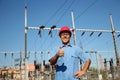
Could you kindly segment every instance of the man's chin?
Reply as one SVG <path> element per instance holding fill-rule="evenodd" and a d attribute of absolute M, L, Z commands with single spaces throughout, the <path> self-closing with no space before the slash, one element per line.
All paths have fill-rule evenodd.
<path fill-rule="evenodd" d="M 68 44 L 70 42 L 63 42 L 63 44 Z"/>

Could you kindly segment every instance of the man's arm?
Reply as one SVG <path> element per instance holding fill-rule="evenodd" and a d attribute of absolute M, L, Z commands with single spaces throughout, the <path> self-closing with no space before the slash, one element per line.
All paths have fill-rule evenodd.
<path fill-rule="evenodd" d="M 49 60 L 50 64 L 53 65 L 56 63 L 59 57 L 57 53 L 56 55 Z"/>
<path fill-rule="evenodd" d="M 64 50 L 63 52 L 62 47 L 60 47 L 57 54 L 49 60 L 50 64 L 53 65 L 57 62 L 58 58 L 64 56 Z"/>
<path fill-rule="evenodd" d="M 75 72 L 74 75 L 78 78 L 82 77 L 87 71 L 88 70 L 91 63 L 91 60 L 90 59 L 86 61 L 82 70 L 82 71 Z"/>
<path fill-rule="evenodd" d="M 87 70 L 88 70 L 91 63 L 91 60 L 90 59 L 86 61 L 82 71 L 87 72 Z"/>

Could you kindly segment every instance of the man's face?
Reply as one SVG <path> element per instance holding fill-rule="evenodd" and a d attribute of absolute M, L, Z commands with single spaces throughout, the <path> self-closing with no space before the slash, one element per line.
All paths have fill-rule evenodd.
<path fill-rule="evenodd" d="M 67 32 L 62 32 L 60 36 L 61 39 L 64 45 L 65 43 L 66 45 L 69 44 L 70 40 L 70 36 L 71 37 L 69 33 Z"/>

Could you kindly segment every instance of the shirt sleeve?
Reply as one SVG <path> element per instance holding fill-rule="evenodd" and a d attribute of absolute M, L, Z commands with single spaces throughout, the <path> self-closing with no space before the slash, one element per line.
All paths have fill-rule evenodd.
<path fill-rule="evenodd" d="M 90 55 L 88 53 L 84 53 L 82 49 L 78 47 L 77 49 L 78 53 L 78 57 L 85 63 L 86 61 L 90 59 Z"/>

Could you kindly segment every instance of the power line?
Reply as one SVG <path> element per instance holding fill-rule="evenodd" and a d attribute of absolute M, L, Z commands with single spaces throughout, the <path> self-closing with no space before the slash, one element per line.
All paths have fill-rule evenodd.
<path fill-rule="evenodd" d="M 48 22 L 50 22 L 53 17 L 54 19 L 54 17 L 64 6 L 67 2 L 69 0 L 65 0 L 63 4 L 55 11 L 53 15 L 51 15 L 51 17 L 47 20 L 46 24 L 48 24 Z"/>
<path fill-rule="evenodd" d="M 25 6 L 28 6 L 30 4 L 31 0 L 25 0 Z"/>
<path fill-rule="evenodd" d="M 67 11 L 68 9 L 69 11 L 69 8 L 73 5 L 75 1 L 73 0 L 71 3 L 64 12 L 60 17 L 56 23 L 57 25 L 59 23 L 61 19 L 65 14 Z"/>
<path fill-rule="evenodd" d="M 90 4 L 84 11 L 75 18 L 75 21 L 79 19 L 88 9 L 94 5 L 95 5 L 95 3 L 99 0 L 96 0 Z"/>

